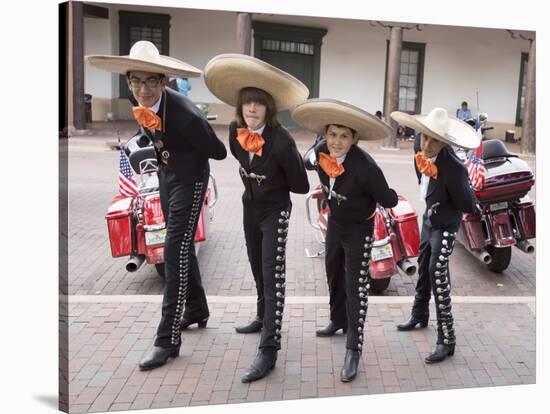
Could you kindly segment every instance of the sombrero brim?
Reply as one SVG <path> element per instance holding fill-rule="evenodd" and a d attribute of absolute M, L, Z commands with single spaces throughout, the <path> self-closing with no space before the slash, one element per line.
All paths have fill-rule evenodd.
<path fill-rule="evenodd" d="M 85 57 L 88 63 L 101 69 L 111 72 L 125 74 L 129 71 L 139 71 L 165 74 L 163 75 L 189 78 L 200 77 L 202 73 L 200 69 L 174 58 L 168 56 L 160 55 L 157 62 L 153 62 L 132 58 L 128 56 L 94 55 L 90 55 Z"/>
<path fill-rule="evenodd" d="M 306 100 L 309 94 L 309 90 L 302 82 L 291 75 L 259 59 L 247 55 L 237 54 L 222 54 L 210 59 L 205 68 L 205 81 L 208 88 L 218 99 L 231 106 L 236 106 L 241 89 L 248 87 L 253 87 L 264 90 L 272 96 L 278 110 L 289 109 Z"/>
<path fill-rule="evenodd" d="M 392 128 L 375 116 L 349 103 L 333 99 L 310 99 L 294 108 L 292 116 L 295 121 L 302 126 L 323 136 L 325 132 L 326 125 L 333 124 L 341 125 L 355 130 L 357 135 L 360 140 L 376 140 L 388 137 L 392 132 Z"/>
<path fill-rule="evenodd" d="M 401 125 L 414 129 L 416 133 L 422 133 L 441 141 L 447 144 L 456 146 L 467 149 L 474 149 L 478 147 L 480 143 L 480 137 L 476 131 L 468 124 L 455 118 L 449 117 L 449 129 L 444 135 L 440 134 L 426 126 L 424 122 L 428 115 L 411 115 L 398 111 L 394 111 L 390 116 Z"/>

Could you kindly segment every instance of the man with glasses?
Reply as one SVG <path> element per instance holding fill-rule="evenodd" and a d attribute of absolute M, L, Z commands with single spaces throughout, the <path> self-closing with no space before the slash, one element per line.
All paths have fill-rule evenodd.
<path fill-rule="evenodd" d="M 134 115 L 139 125 L 151 132 L 157 153 L 159 164 L 159 185 L 161 204 L 166 223 L 166 237 L 164 246 L 165 282 L 161 319 L 153 349 L 139 364 L 140 370 L 148 370 L 164 365 L 169 358 L 178 356 L 181 343 L 181 331 L 195 323 L 204 328 L 210 315 L 202 283 L 193 242 L 200 210 L 203 203 L 209 177 L 209 159 L 223 160 L 227 154 L 225 146 L 218 138 L 200 110 L 186 97 L 166 87 L 166 76 L 198 77 L 202 74 L 200 70 L 182 61 L 161 55 L 155 45 L 147 41 L 137 41 L 132 48 L 128 56 L 116 56 L 96 55 L 86 57 L 89 63 L 100 68 L 113 72 L 125 74 L 132 97 Z"/>

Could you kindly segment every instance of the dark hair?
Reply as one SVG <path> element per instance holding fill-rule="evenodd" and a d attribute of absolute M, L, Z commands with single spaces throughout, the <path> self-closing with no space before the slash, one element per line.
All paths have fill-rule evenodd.
<path fill-rule="evenodd" d="M 280 123 L 277 119 L 277 109 L 273 97 L 264 90 L 252 87 L 247 87 L 240 90 L 236 108 L 236 120 L 239 127 L 248 127 L 244 119 L 242 109 L 243 104 L 254 102 L 266 106 L 265 124 L 269 127 L 272 128 L 280 127 Z"/>
<path fill-rule="evenodd" d="M 463 105 L 468 106 L 468 103 L 465 101 L 464 100 L 461 104 L 461 106 L 465 106 Z"/>
<path fill-rule="evenodd" d="M 155 74 L 159 77 L 159 80 L 163 80 L 166 76 L 163 74 L 159 73 Z M 127 79 L 129 79 L 130 78 L 130 74 L 133 72 L 138 72 L 134 70 L 131 71 L 127 71 L 126 74 Z"/>
<path fill-rule="evenodd" d="M 355 138 L 356 132 L 356 130 L 350 127 L 344 125 L 336 124 L 328 124 L 325 126 L 325 130 L 324 133 L 325 135 L 328 131 L 328 128 L 332 125 L 337 127 L 340 128 L 344 128 L 349 129 L 352 133 L 352 138 Z"/>
<path fill-rule="evenodd" d="M 382 113 L 379 109 L 378 111 L 376 111 L 375 115 L 380 118 L 382 117 Z"/>

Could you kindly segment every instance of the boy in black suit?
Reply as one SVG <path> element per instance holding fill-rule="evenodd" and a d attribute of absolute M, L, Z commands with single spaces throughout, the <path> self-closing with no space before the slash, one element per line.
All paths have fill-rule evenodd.
<path fill-rule="evenodd" d="M 421 198 L 426 201 L 426 210 L 423 214 L 419 263 L 419 277 L 416 287 L 416 294 L 410 317 L 406 322 L 397 325 L 397 329 L 403 331 L 412 330 L 418 325 L 426 328 L 429 318 L 429 303 L 432 291 L 435 299 L 437 322 L 437 341 L 435 349 L 424 359 L 428 363 L 438 362 L 454 354 L 456 340 L 451 303 L 451 286 L 449 268 L 449 261 L 460 224 L 463 212 L 474 212 L 476 208 L 476 199 L 469 183 L 467 170 L 451 148 L 450 144 L 469 149 L 476 148 L 479 144 L 479 137 L 469 125 L 454 118 L 449 118 L 446 109 L 436 108 L 427 115 L 412 116 L 401 112 L 394 112 L 390 115 L 399 123 L 414 129 L 420 136 L 420 151 L 415 154 L 415 168 L 420 186 Z"/>

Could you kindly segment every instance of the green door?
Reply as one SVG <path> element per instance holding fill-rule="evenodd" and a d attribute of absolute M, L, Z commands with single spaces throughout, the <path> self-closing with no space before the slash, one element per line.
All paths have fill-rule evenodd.
<path fill-rule="evenodd" d="M 313 56 L 264 51 L 261 59 L 281 69 L 295 77 L 305 84 L 310 91 L 310 98 L 313 85 Z M 278 117 L 279 121 L 284 125 L 288 127 L 292 127 L 296 126 L 295 122 L 291 118 L 289 110 L 279 112 Z"/>
<path fill-rule="evenodd" d="M 321 40 L 327 31 L 323 29 L 282 25 L 265 22 L 253 21 L 255 48 L 255 56 L 281 69 L 297 78 L 307 86 L 310 92 L 309 98 L 319 97 L 319 84 L 320 62 Z M 295 127 L 296 125 L 292 119 L 289 110 L 280 111 L 278 118 L 280 122 L 287 127 Z"/>

